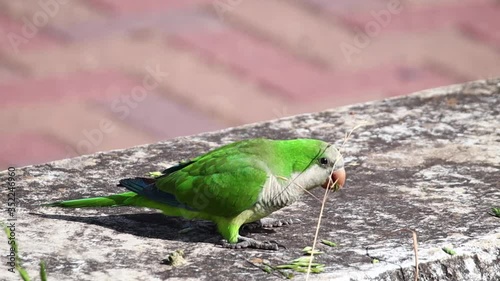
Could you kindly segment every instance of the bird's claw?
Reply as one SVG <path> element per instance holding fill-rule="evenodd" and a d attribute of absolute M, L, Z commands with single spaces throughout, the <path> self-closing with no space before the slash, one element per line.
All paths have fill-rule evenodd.
<path fill-rule="evenodd" d="M 278 219 L 267 219 L 265 220 L 260 220 L 253 222 L 245 224 L 241 227 L 242 230 L 249 231 L 256 229 L 268 228 L 279 227 L 289 225 L 291 225 L 295 223 L 292 219 L 286 219 L 282 220 Z"/>
<path fill-rule="evenodd" d="M 243 225 L 242 228 L 243 230 L 250 231 L 256 229 L 268 228 L 272 228 L 291 225 L 295 222 L 291 219 L 268 219 L 262 220 L 261 218 L 261 220 Z"/>
<path fill-rule="evenodd" d="M 261 221 L 261 223 L 262 227 L 266 228 L 270 228 L 277 227 L 286 226 L 294 224 L 293 220 L 291 219 L 269 219 L 265 221 Z"/>

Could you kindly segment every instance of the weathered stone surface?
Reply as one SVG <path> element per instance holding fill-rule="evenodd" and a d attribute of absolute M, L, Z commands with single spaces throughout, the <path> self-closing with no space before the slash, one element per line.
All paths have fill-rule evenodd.
<path fill-rule="evenodd" d="M 217 243 L 219 239 L 215 231 L 198 226 L 198 231 L 179 234 L 189 223 L 182 219 L 166 217 L 151 210 L 128 208 L 77 209 L 42 208 L 39 204 L 56 200 L 109 194 L 123 191 L 116 184 L 120 178 L 139 175 L 158 170 L 226 143 L 246 138 L 263 137 L 279 139 L 304 137 L 321 139 L 341 144 L 345 134 L 357 125 L 364 124 L 342 148 L 347 161 L 348 187 L 329 196 L 318 237 L 338 243 L 337 247 L 318 246 L 324 253 L 316 259 L 327 266 L 325 273 L 310 276 L 316 280 L 413 280 L 414 266 L 411 234 L 397 231 L 404 228 L 417 230 L 419 242 L 420 280 L 500 280 L 500 218 L 487 214 L 491 207 L 500 207 L 500 80 L 488 80 L 430 90 L 405 97 L 356 105 L 241 127 L 122 150 L 107 152 L 17 169 L 17 207 L 16 236 L 24 266 L 35 276 L 40 259 L 46 260 L 50 280 L 228 280 L 249 280 L 280 279 L 279 274 L 270 275 L 249 262 L 254 258 L 263 258 L 276 265 L 301 256 L 301 249 L 312 244 L 320 207 L 318 200 L 308 196 L 302 201 L 272 215 L 295 219 L 299 223 L 266 232 L 249 233 L 251 237 L 263 240 L 276 240 L 286 245 L 288 249 L 279 251 L 239 250 L 222 249 Z M 183 248 L 187 263 L 176 268 L 161 263 L 171 252 Z M 17 280 L 18 276 L 8 272 L 5 263 L 7 248 L 6 238 L 0 239 L 1 256 L 0 279 Z M 452 245 L 457 255 L 450 256 L 441 249 Z M 6 172 L 1 172 L 2 185 L 6 182 Z M 318 197 L 323 196 L 323 189 L 313 192 Z M 295 279 L 305 279 L 305 274 L 296 274 Z M 381 263 L 370 263 L 376 257 Z"/>

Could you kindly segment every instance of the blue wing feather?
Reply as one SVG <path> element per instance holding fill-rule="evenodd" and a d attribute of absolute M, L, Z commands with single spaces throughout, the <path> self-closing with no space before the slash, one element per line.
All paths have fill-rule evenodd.
<path fill-rule="evenodd" d="M 127 189 L 147 198 L 160 203 L 166 204 L 170 206 L 187 209 L 188 210 L 196 210 L 178 201 L 174 195 L 170 193 L 162 191 L 157 188 L 155 184 L 155 180 L 154 179 L 135 177 L 137 178 L 128 178 L 120 180 L 118 187 L 121 186 L 127 188 Z"/>

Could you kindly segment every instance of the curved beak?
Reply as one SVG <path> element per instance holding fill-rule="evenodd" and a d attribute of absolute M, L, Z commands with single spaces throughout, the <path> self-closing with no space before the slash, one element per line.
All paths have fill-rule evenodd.
<path fill-rule="evenodd" d="M 322 185 L 323 188 L 334 189 L 335 191 L 343 187 L 345 183 L 346 179 L 346 173 L 344 168 L 341 168 L 336 170 L 331 173 L 331 177 Z"/>

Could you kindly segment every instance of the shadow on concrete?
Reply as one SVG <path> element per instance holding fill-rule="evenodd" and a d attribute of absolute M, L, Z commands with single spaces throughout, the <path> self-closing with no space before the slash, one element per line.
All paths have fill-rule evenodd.
<path fill-rule="evenodd" d="M 102 216 L 89 216 L 65 215 L 46 214 L 31 212 L 28 214 L 44 218 L 76 222 L 95 225 L 108 228 L 123 233 L 149 238 L 196 243 L 201 242 L 209 242 L 218 243 L 222 238 L 217 231 L 215 224 L 209 221 L 197 220 L 188 220 L 177 217 L 171 217 L 158 213 L 119 214 Z M 274 229 L 257 228 L 249 230 L 245 229 L 240 231 L 241 235 L 246 235 L 250 233 L 275 233 Z"/>

